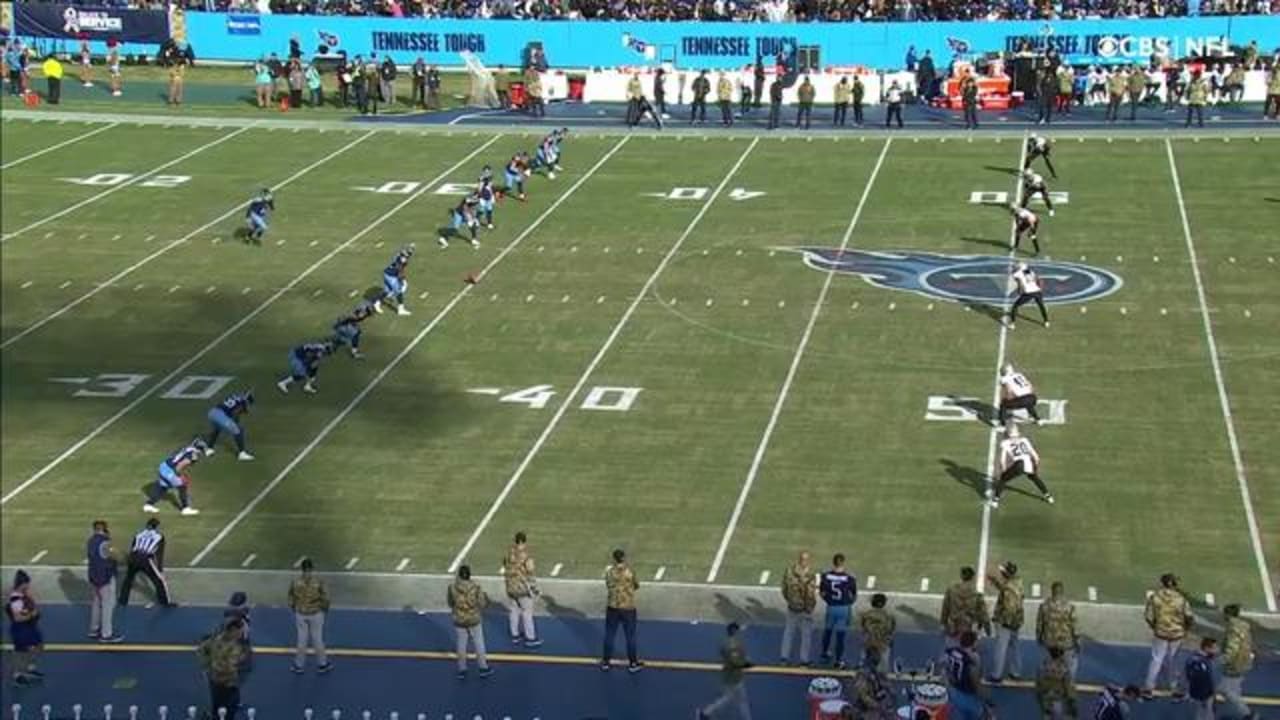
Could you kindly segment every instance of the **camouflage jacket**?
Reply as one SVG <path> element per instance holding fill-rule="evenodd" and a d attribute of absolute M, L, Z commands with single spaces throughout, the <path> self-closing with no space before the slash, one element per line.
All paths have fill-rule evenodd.
<path fill-rule="evenodd" d="M 892 646 L 896 627 L 896 619 L 887 611 L 880 608 L 871 608 L 860 614 L 858 622 L 862 633 L 865 648 L 879 650 L 882 656 L 885 650 Z"/>
<path fill-rule="evenodd" d="M 1176 641 L 1184 639 L 1194 622 L 1189 603 L 1178 589 L 1162 587 L 1154 592 L 1147 600 L 1144 615 L 1147 623 L 1156 637 L 1165 640 Z"/>
<path fill-rule="evenodd" d="M 212 684 L 227 687 L 238 687 L 243 648 L 240 640 L 227 637 L 226 632 L 219 632 L 210 636 L 200 643 L 196 650 L 202 665 Z"/>
<path fill-rule="evenodd" d="M 893 696 L 888 687 L 887 678 L 875 671 L 863 668 L 859 670 L 853 678 L 851 692 L 852 703 L 856 711 L 860 713 L 855 717 L 878 718 L 884 716 L 880 714 L 889 709 L 892 704 Z"/>
<path fill-rule="evenodd" d="M 1023 602 L 1024 594 L 1021 580 L 1017 578 L 1006 579 L 999 576 L 991 576 L 991 581 L 998 593 L 994 609 L 993 620 L 1002 627 L 1015 630 L 1020 629 L 1024 623 L 1024 611 Z"/>
<path fill-rule="evenodd" d="M 947 635 L 954 636 L 976 628 L 989 629 L 990 621 L 984 598 L 977 590 L 973 581 L 965 582 L 961 581 L 948 588 L 943 599 L 940 621 Z"/>
<path fill-rule="evenodd" d="M 1042 602 L 1037 612 L 1036 625 L 1036 639 L 1045 648 L 1074 649 L 1078 644 L 1077 637 L 1075 608 L 1070 602 L 1064 599 L 1049 598 Z"/>
<path fill-rule="evenodd" d="M 511 599 L 532 596 L 535 586 L 535 579 L 533 574 L 534 564 L 526 545 L 514 544 L 508 550 L 503 561 L 503 572 L 506 593 Z"/>
<path fill-rule="evenodd" d="M 1146 85 L 1146 78 L 1145 74 L 1136 70 L 1130 73 L 1127 80 L 1127 89 L 1131 96 L 1136 96 L 1140 97 L 1145 91 Z"/>
<path fill-rule="evenodd" d="M 1075 706 L 1075 692 L 1072 681 L 1070 667 L 1065 658 L 1057 658 L 1047 657 L 1042 665 L 1037 676 L 1035 687 L 1038 700 L 1042 709 L 1047 713 L 1051 712 L 1054 703 L 1064 703 L 1067 717 L 1076 717 Z"/>
<path fill-rule="evenodd" d="M 1247 621 L 1238 617 L 1226 618 L 1222 655 L 1223 674 L 1230 677 L 1240 677 L 1248 673 L 1252 668 L 1254 655 L 1251 634 L 1251 629 Z"/>
<path fill-rule="evenodd" d="M 1118 97 L 1123 95 L 1127 82 L 1127 74 L 1119 71 L 1117 71 L 1108 78 L 1107 83 L 1108 94 Z"/>
<path fill-rule="evenodd" d="M 471 580 L 457 579 L 449 586 L 447 600 L 452 612 L 452 619 L 455 626 L 463 628 L 475 627 L 480 624 L 482 612 L 488 603 L 488 598 L 478 584 Z"/>
<path fill-rule="evenodd" d="M 798 562 L 788 568 L 784 573 L 781 585 L 781 591 L 789 611 L 800 613 L 810 613 L 815 610 L 817 603 L 817 590 L 815 582 L 815 573 L 812 567 Z"/>
<path fill-rule="evenodd" d="M 605 574 L 605 580 L 607 592 L 607 607 L 617 609 L 634 609 L 636 592 L 640 586 L 634 573 L 626 563 L 615 563 L 609 567 Z"/>
<path fill-rule="evenodd" d="M 289 607 L 299 614 L 310 615 L 319 612 L 326 612 L 329 608 L 329 600 L 325 584 L 321 579 L 312 575 L 295 578 L 290 586 L 288 595 Z"/>

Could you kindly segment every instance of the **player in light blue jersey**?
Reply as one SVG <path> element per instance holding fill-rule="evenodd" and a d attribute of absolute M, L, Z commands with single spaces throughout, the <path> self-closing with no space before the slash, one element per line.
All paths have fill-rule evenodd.
<path fill-rule="evenodd" d="M 555 171 L 559 169 L 557 164 L 558 158 L 558 146 L 556 140 L 559 131 L 555 131 L 543 138 L 536 149 L 530 172 L 535 172 L 544 168 L 548 179 L 555 179 Z"/>
<path fill-rule="evenodd" d="M 206 444 L 205 455 L 214 455 L 216 443 L 223 431 L 233 436 L 238 452 L 237 459 L 244 461 L 254 460 L 254 456 L 247 451 L 244 429 L 239 418 L 248 413 L 255 400 L 252 391 L 232 393 L 210 410 L 207 415 L 211 428 Z"/>
<path fill-rule="evenodd" d="M 248 236 L 253 242 L 260 242 L 269 226 L 270 213 L 274 211 L 274 198 L 270 189 L 264 188 L 250 200 L 245 216 Z"/>
<path fill-rule="evenodd" d="M 407 291 L 407 266 L 415 251 L 415 245 L 409 244 L 397 252 L 383 273 L 383 292 L 373 303 L 374 312 L 380 313 L 384 310 L 382 304 L 384 300 L 394 299 L 397 305 L 397 315 L 411 315 L 410 311 L 405 307 L 404 296 Z"/>
<path fill-rule="evenodd" d="M 287 394 L 291 384 L 295 382 L 303 382 L 303 391 L 309 393 L 316 393 L 314 384 L 320 360 L 332 354 L 336 348 L 332 341 L 307 343 L 296 347 L 291 350 L 289 356 L 289 373 L 277 382 L 277 388 L 283 393 Z"/>
<path fill-rule="evenodd" d="M 505 186 L 501 194 L 508 196 L 514 194 L 521 202 L 526 201 L 527 197 L 524 188 L 524 180 L 530 175 L 528 154 L 523 151 L 513 156 L 506 166 L 504 172 Z"/>
<path fill-rule="evenodd" d="M 158 513 L 159 509 L 156 504 L 172 489 L 177 491 L 181 507 L 180 514 L 186 516 L 198 515 L 200 511 L 191 505 L 190 496 L 190 477 L 186 471 L 206 455 L 208 447 L 202 438 L 197 437 L 190 443 L 171 454 L 160 463 L 155 483 L 149 492 L 147 501 L 142 508 L 144 512 L 152 514 Z"/>
<path fill-rule="evenodd" d="M 333 326 L 334 333 L 333 342 L 338 347 L 348 344 L 351 357 L 359 360 L 364 357 L 359 348 L 361 336 L 360 324 L 366 319 L 372 316 L 373 312 L 372 304 L 366 301 L 361 303 L 346 315 L 339 317 Z"/>
<path fill-rule="evenodd" d="M 470 235 L 469 242 L 474 249 L 479 249 L 480 245 L 477 236 L 477 228 L 479 224 L 477 213 L 481 202 L 477 195 L 473 193 L 462 199 L 456 207 L 450 211 L 450 224 L 442 229 L 437 242 L 443 247 L 448 247 L 450 237 L 456 237 L 461 235 L 461 229 L 465 227 Z"/>

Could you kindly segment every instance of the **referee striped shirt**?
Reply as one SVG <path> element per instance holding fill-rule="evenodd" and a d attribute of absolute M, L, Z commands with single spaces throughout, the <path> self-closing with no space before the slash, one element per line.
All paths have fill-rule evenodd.
<path fill-rule="evenodd" d="M 158 531 L 150 528 L 146 528 L 136 534 L 134 537 L 131 548 L 131 553 L 147 556 L 152 556 L 156 554 L 164 539 L 162 534 Z"/>

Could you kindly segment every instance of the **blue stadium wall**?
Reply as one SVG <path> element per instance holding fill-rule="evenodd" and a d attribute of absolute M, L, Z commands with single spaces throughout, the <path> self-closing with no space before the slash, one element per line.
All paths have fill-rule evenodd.
<path fill-rule="evenodd" d="M 563 68 L 612 67 L 674 61 L 681 67 L 732 68 L 751 62 L 758 53 L 771 57 L 781 45 L 819 46 L 822 65 L 863 65 L 879 69 L 901 68 L 908 45 L 914 45 L 920 54 L 929 49 L 944 64 L 955 54 L 1013 50 L 1024 37 L 1037 46 L 1051 44 L 1074 63 L 1110 63 L 1143 61 L 1160 48 L 1176 58 L 1257 40 L 1267 53 L 1280 41 L 1280 16 L 1199 17 L 1163 20 L 1133 20 L 819 24 L 813 23 L 764 24 L 714 23 L 574 22 L 436 20 L 188 13 L 188 38 L 201 58 L 248 61 L 268 52 L 283 52 L 295 34 L 309 53 L 322 41 L 351 55 L 389 54 L 400 64 L 412 63 L 418 56 L 438 65 L 460 65 L 459 52 L 469 49 L 487 65 L 520 65 L 523 50 L 529 42 L 541 42 L 552 65 Z"/>

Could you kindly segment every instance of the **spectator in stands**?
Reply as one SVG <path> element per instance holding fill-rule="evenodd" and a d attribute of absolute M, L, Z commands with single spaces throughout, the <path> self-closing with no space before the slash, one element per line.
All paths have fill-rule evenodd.
<path fill-rule="evenodd" d="M 324 624 L 331 603 L 324 581 L 315 575 L 313 560 L 305 557 L 299 566 L 301 574 L 291 582 L 288 592 L 288 602 L 290 609 L 294 612 L 296 633 L 296 650 L 292 670 L 296 675 L 304 672 L 308 650 L 313 649 L 316 657 L 316 671 L 321 674 L 329 672 L 333 667 L 327 656 L 324 640 Z"/>
<path fill-rule="evenodd" d="M 43 647 L 43 637 L 39 627 L 40 611 L 30 589 L 31 578 L 24 570 L 18 570 L 15 574 L 14 582 L 5 607 L 10 624 L 9 636 L 14 648 L 14 657 L 11 663 L 13 682 L 20 687 L 38 684 L 44 680 L 44 674 L 37 669 L 37 659 Z"/>
<path fill-rule="evenodd" d="M 981 629 L 991 635 L 991 625 L 984 598 L 977 590 L 974 570 L 970 567 L 963 567 L 960 572 L 960 581 L 952 585 L 945 591 L 941 608 L 940 623 L 946 638 L 946 646 L 951 647 L 958 643 L 962 635 Z"/>
<path fill-rule="evenodd" d="M 123 641 L 123 636 L 114 632 L 113 617 L 116 604 L 116 578 L 118 571 L 118 557 L 116 549 L 112 544 L 108 525 L 105 520 L 96 520 L 93 524 L 93 531 L 86 543 L 87 575 L 91 590 L 90 605 L 90 622 L 89 637 L 104 643 L 118 643 Z"/>
<path fill-rule="evenodd" d="M 1145 620 L 1153 634 L 1151 658 L 1142 690 L 1144 699 L 1150 699 L 1162 675 L 1167 675 L 1174 697 L 1185 697 L 1178 685 L 1175 668 L 1176 657 L 1183 641 L 1195 622 L 1189 603 L 1179 588 L 1177 577 L 1169 572 L 1160 577 L 1160 586 L 1148 597 L 1144 613 Z M 1202 109 L 1205 90 L 1202 79 L 1197 75 L 1193 82 L 1191 93 L 1191 101 L 1194 106 L 1198 100 Z M 1187 122 L 1190 123 L 1190 109 Z"/>
<path fill-rule="evenodd" d="M 427 66 L 423 57 L 419 56 L 415 61 L 411 69 L 412 91 L 410 104 L 416 107 L 426 108 L 426 84 Z M 495 78 L 495 88 L 497 83 Z"/>
<path fill-rule="evenodd" d="M 503 571 L 506 592 L 510 601 L 509 618 L 510 637 L 513 645 L 523 644 L 527 649 L 534 649 L 543 645 L 535 629 L 533 609 L 535 601 L 539 593 L 535 573 L 535 563 L 528 547 L 526 533 L 522 531 L 516 533 L 503 561 Z"/>
<path fill-rule="evenodd" d="M 621 549 L 615 549 L 612 554 L 613 562 L 605 573 L 607 600 L 605 623 L 605 633 L 601 671 L 611 670 L 614 644 L 617 631 L 621 625 L 626 640 L 629 663 L 628 670 L 633 674 L 643 669 L 643 663 L 639 662 L 636 642 L 637 616 L 635 597 L 640 585 L 634 573 L 626 561 L 625 552 Z"/>
<path fill-rule="evenodd" d="M 211 717 L 219 717 L 219 711 L 225 710 L 228 719 L 234 719 L 241 704 L 239 688 L 243 653 L 242 638 L 245 626 L 241 619 L 230 619 L 216 632 L 204 639 L 197 648 L 197 654 L 209 683 L 211 699 Z"/>
<path fill-rule="evenodd" d="M 264 109 L 268 107 L 270 103 L 270 99 L 272 83 L 271 71 L 265 58 L 261 58 L 254 64 L 255 88 L 255 93 L 257 104 L 260 109 Z"/>
<path fill-rule="evenodd" d="M 780 656 L 780 664 L 789 665 L 792 655 L 791 651 L 795 635 L 799 633 L 799 646 L 798 663 L 807 667 L 810 663 L 810 646 L 813 629 L 813 614 L 817 604 L 817 584 L 815 572 L 811 563 L 811 554 L 807 551 L 802 551 L 795 562 L 784 573 L 781 585 L 782 596 L 787 606 Z"/>
<path fill-rule="evenodd" d="M 845 565 L 845 556 L 840 552 L 833 556 L 831 569 L 822 574 L 819 586 L 819 592 L 826 606 L 821 655 L 823 662 L 833 662 L 834 667 L 841 669 L 846 667 L 844 656 L 846 635 L 851 622 L 852 609 L 857 597 L 857 584 L 856 577 L 847 571 Z M 834 637 L 834 656 L 831 651 L 831 645 Z"/>
<path fill-rule="evenodd" d="M 471 568 L 466 564 L 459 566 L 456 580 L 448 586 L 447 599 L 455 628 L 458 675 L 459 679 L 465 679 L 468 671 L 468 643 L 475 649 L 480 678 L 489 677 L 493 672 L 488 663 L 482 624 L 482 612 L 488 604 L 488 597 L 480 587 L 471 578 Z"/>
<path fill-rule="evenodd" d="M 708 720 L 717 714 L 723 707 L 730 706 L 735 708 L 739 717 L 743 720 L 750 720 L 751 716 L 749 699 L 745 688 L 745 672 L 754 666 L 749 660 L 740 637 L 741 626 L 736 622 L 730 622 L 726 628 L 726 638 L 720 649 L 723 689 L 720 695 L 710 704 L 698 710 L 697 717 L 701 720 Z"/>

